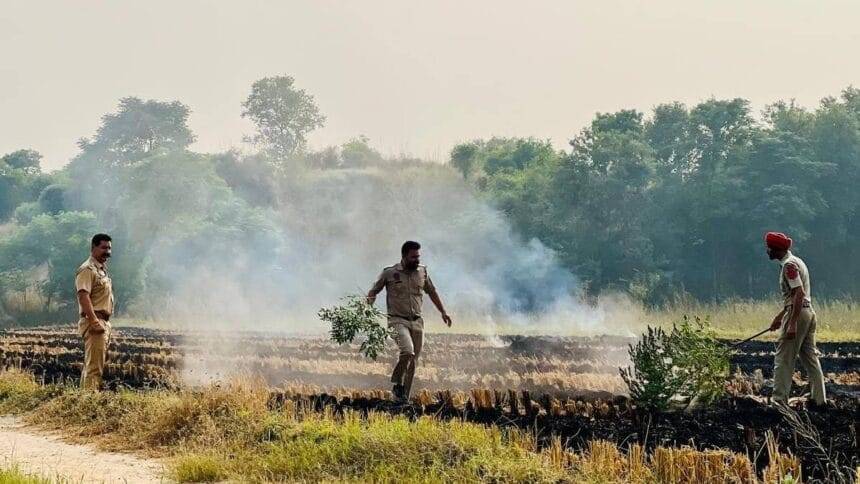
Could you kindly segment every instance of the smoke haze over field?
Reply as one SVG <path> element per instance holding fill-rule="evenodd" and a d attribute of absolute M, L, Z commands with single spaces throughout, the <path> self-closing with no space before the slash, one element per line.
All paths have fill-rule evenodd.
<path fill-rule="evenodd" d="M 196 244 L 169 247 L 169 258 L 153 257 L 150 270 L 169 274 L 174 288 L 163 304 L 170 320 L 196 327 L 317 333 L 327 330 L 315 317 L 319 307 L 335 305 L 346 294 L 365 293 L 383 267 L 398 262 L 400 243 L 411 238 L 424 244 L 423 259 L 456 323 L 494 335 L 499 324 L 531 332 L 618 332 L 602 324 L 610 319 L 622 326 L 628 309 L 623 300 L 592 307 L 579 303 L 576 278 L 557 264 L 553 253 L 536 240 L 520 241 L 500 213 L 479 198 L 451 168 L 430 165 L 307 172 L 283 186 L 278 209 L 267 210 L 262 225 L 270 229 L 265 238 L 236 244 L 212 239 L 210 245 L 229 244 L 222 250 L 200 252 Z M 427 326 L 430 331 L 443 328 L 437 311 L 428 300 L 425 305 Z M 131 312 L 144 311 L 150 300 L 144 295 Z M 195 261 L 181 270 L 182 261 Z"/>

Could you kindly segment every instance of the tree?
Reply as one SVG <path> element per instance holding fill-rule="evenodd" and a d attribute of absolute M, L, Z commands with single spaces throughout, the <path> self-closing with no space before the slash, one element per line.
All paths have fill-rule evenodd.
<path fill-rule="evenodd" d="M 171 151 L 184 150 L 195 140 L 195 136 L 187 125 L 190 109 L 179 101 L 167 102 L 148 100 L 144 101 L 136 97 L 127 97 L 120 100 L 117 112 L 104 115 L 100 126 L 92 139 L 82 138 L 78 144 L 85 155 L 111 165 L 126 165 L 137 161 L 157 151 Z"/>
<path fill-rule="evenodd" d="M 270 156 L 282 163 L 304 148 L 306 141 L 306 135 L 315 129 L 323 126 L 326 118 L 320 113 L 313 96 L 294 86 L 294 79 L 289 76 L 266 77 L 253 83 L 250 96 L 242 103 L 243 110 L 242 117 L 250 118 L 256 128 L 256 134 L 248 140 L 263 146 Z"/>
<path fill-rule="evenodd" d="M 34 150 L 22 149 L 0 157 L 0 222 L 7 220 L 15 211 L 20 204 L 34 201 L 39 195 L 43 188 L 51 183 L 51 175 L 41 173 L 40 163 L 42 156 Z"/>
<path fill-rule="evenodd" d="M 572 151 L 562 164 L 555 182 L 554 190 L 558 205 L 556 220 L 565 226 L 564 235 L 570 242 L 561 256 L 579 273 L 590 280 L 592 287 L 599 289 L 620 285 L 626 289 L 641 278 L 641 273 L 651 273 L 657 269 L 648 229 L 643 220 L 644 209 L 649 203 L 655 163 L 654 152 L 645 139 L 642 113 L 630 110 L 623 110 L 616 113 L 598 114 L 592 125 L 571 141 Z"/>
<path fill-rule="evenodd" d="M 42 211 L 54 215 L 65 210 L 65 187 L 59 184 L 54 184 L 46 187 L 39 196 L 38 203 Z"/>
<path fill-rule="evenodd" d="M 47 267 L 47 275 L 42 284 L 42 290 L 49 300 L 58 300 L 65 304 L 73 304 L 75 290 L 71 281 L 77 267 L 88 256 L 90 239 L 97 230 L 97 223 L 94 214 L 83 212 L 66 212 L 56 215 L 41 214 L 37 216 L 28 224 L 4 238 L 0 240 L 0 273 L 8 273 L 21 270 L 28 271 L 41 267 Z"/>
<path fill-rule="evenodd" d="M 7 169 L 20 170 L 26 174 L 35 174 L 41 171 L 40 163 L 43 156 L 35 150 L 27 149 L 23 149 L 4 155 L 0 160 L 0 171 L 2 171 L 4 164 Z"/>
<path fill-rule="evenodd" d="M 689 174 L 692 170 L 690 151 L 690 120 L 688 110 L 683 104 L 676 102 L 675 103 L 661 104 L 654 108 L 652 119 L 646 122 L 645 128 L 647 140 L 654 150 L 658 168 L 662 173 L 663 178 L 682 178 Z"/>
<path fill-rule="evenodd" d="M 472 176 L 475 166 L 476 159 L 478 152 L 481 148 L 480 142 L 476 141 L 471 141 L 473 142 L 458 144 L 452 150 L 449 163 L 462 174 L 463 178 L 468 180 Z"/>

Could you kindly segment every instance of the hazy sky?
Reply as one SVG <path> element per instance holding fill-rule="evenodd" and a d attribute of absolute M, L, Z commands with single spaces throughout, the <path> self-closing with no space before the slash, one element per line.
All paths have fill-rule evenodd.
<path fill-rule="evenodd" d="M 792 98 L 811 107 L 824 95 L 835 95 L 848 84 L 860 84 L 860 2 L 775 0 L 665 1 L 411 1 L 74 1 L 56 2 L 0 0 L 0 154 L 28 146 L 43 153 L 47 169 L 61 167 L 77 152 L 76 139 L 93 134 L 103 114 L 113 110 L 122 96 L 182 101 L 192 108 L 190 125 L 199 138 L 193 149 L 212 152 L 238 145 L 251 128 L 240 116 L 240 105 L 256 78 L 287 73 L 314 96 L 329 122 L 310 138 L 314 147 L 340 142 L 363 133 L 385 153 L 403 153 L 443 160 L 455 142 L 494 135 L 518 135 L 551 138 L 560 148 L 597 113 L 632 107 L 648 110 L 659 102 L 678 100 L 691 103 L 710 97 L 746 97 L 758 109 L 775 100 Z"/>

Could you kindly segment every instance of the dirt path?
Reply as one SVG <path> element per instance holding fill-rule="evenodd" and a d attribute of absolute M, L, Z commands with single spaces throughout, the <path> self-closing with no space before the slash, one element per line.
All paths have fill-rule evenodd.
<path fill-rule="evenodd" d="M 58 437 L 27 428 L 16 417 L 0 416 L 0 467 L 7 467 L 14 463 L 22 472 L 38 474 L 51 479 L 59 477 L 75 483 L 138 483 L 167 482 L 161 479 L 163 467 L 161 463 L 123 454 L 100 452 L 89 446 L 65 443 Z"/>

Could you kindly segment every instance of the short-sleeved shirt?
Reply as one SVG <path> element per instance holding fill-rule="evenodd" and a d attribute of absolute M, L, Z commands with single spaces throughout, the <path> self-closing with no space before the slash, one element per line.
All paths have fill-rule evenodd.
<path fill-rule="evenodd" d="M 804 301 L 811 303 L 811 287 L 808 269 L 803 260 L 788 251 L 785 257 L 780 260 L 781 266 L 779 283 L 782 295 L 784 299 L 784 305 L 788 306 L 792 304 L 791 290 L 797 287 L 802 287 L 804 292 Z"/>
<path fill-rule="evenodd" d="M 389 318 L 389 324 L 402 321 L 409 322 L 420 321 L 423 303 L 423 293 L 433 294 L 436 290 L 425 266 L 419 265 L 417 269 L 409 271 L 404 269 L 401 262 L 383 269 L 370 291 L 371 294 L 376 295 L 384 288 L 386 292 L 387 313 Z"/>
<path fill-rule="evenodd" d="M 111 315 L 114 308 L 114 298 L 112 290 L 112 283 L 106 267 L 91 256 L 76 270 L 75 284 L 76 292 L 85 291 L 89 293 L 92 303 L 94 311 L 101 311 Z M 83 308 L 79 305 L 79 314 L 83 315 Z"/>

